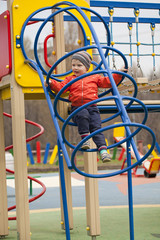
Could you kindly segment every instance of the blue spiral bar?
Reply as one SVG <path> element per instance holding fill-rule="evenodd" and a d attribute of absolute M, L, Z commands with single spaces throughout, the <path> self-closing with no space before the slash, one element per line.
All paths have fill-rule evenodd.
<path fill-rule="evenodd" d="M 128 171 L 128 195 L 129 211 L 129 217 L 130 233 L 130 240 L 134 240 L 134 229 L 133 212 L 133 199 L 132 192 L 133 194 L 132 187 L 132 173 L 130 168 Z M 127 167 L 130 167 L 131 165 L 131 154 L 130 141 L 127 141 L 127 150 L 126 148 L 127 154 Z"/>
<path fill-rule="evenodd" d="M 57 14 L 63 11 L 67 12 L 68 13 L 73 17 L 75 18 L 75 19 L 78 23 L 82 31 L 84 38 L 84 42 L 85 46 L 87 43 L 87 37 L 86 37 L 84 29 L 80 21 L 71 13 L 66 10 L 69 8 L 61 9 L 55 13 L 51 14 L 47 19 L 43 19 L 44 22 L 43 22 L 38 31 L 36 35 L 34 46 L 34 49 L 35 57 L 41 70 L 42 70 L 43 74 L 47 75 L 47 71 L 43 68 L 39 60 L 37 52 L 37 45 L 39 36 L 43 28 L 48 21 L 52 21 L 49 19 L 51 18 Z M 23 56 L 24 54 L 25 59 L 29 59 L 28 58 L 25 51 L 23 42 L 24 32 L 28 22 L 32 20 L 33 20 L 33 16 L 40 12 L 46 10 L 54 8 L 52 7 L 44 7 L 34 12 L 28 17 L 23 25 L 21 32 L 21 36 L 20 43 L 22 50 Z M 42 21 L 42 19 L 37 19 L 37 21 Z M 59 75 L 62 76 L 62 75 L 63 74 Z M 66 73 L 67 74 L 70 72 Z"/>
<path fill-rule="evenodd" d="M 144 125 L 137 123 L 120 123 L 122 124 L 111 125 L 95 131 L 88 136 L 83 139 L 75 148 L 73 151 L 71 158 L 72 166 L 75 171 L 82 175 L 86 177 L 97 178 L 101 178 L 110 177 L 121 174 L 139 165 L 150 155 L 154 148 L 156 140 L 155 141 L 155 136 L 152 130 L 148 127 Z M 116 127 L 123 127 L 129 126 L 131 127 L 133 126 L 145 129 L 151 134 L 153 142 L 152 140 L 152 144 L 151 147 L 149 150 L 144 156 L 131 166 L 127 167 L 124 169 L 116 171 L 112 173 L 104 174 L 90 174 L 80 171 L 76 166 L 74 162 L 76 153 L 79 150 L 83 143 L 91 138 L 95 135 L 101 132 L 112 129 Z M 131 137 L 130 134 L 129 137 L 125 138 L 128 140 L 132 138 Z M 109 150 L 109 147 L 108 148 Z"/>
<path fill-rule="evenodd" d="M 58 14 L 62 12 L 66 12 L 71 15 L 74 15 L 68 11 L 66 10 L 74 9 L 74 6 L 73 8 L 67 7 L 65 8 L 60 9 L 53 13 L 48 17 L 45 20 L 41 25 L 38 31 L 37 32 L 35 39 L 34 46 L 34 52 L 36 60 L 42 71 L 46 73 L 47 75 L 47 73 L 42 66 L 40 62 L 38 57 L 37 50 L 38 39 L 43 28 L 48 21 L 52 18 Z M 84 33 L 84 38 L 85 44 L 87 44 L 87 40 L 84 29 L 82 25 L 78 19 L 74 16 L 75 20 L 76 19 L 82 30 L 83 35 Z M 65 75 L 63 74 L 59 74 L 61 75 L 56 75 L 59 76 Z M 68 72 L 64 74 L 67 75 L 68 73 Z"/>
<path fill-rule="evenodd" d="M 92 104 L 95 104 L 101 101 L 111 100 L 115 100 L 117 98 L 114 96 L 109 96 L 111 97 L 107 97 L 95 100 L 88 103 L 80 107 L 70 114 L 66 120 L 65 121 L 62 128 L 62 137 L 67 145 L 72 148 L 75 148 L 75 146 L 69 143 L 65 137 L 65 131 L 67 124 L 68 126 L 70 122 L 69 122 L 72 117 L 80 111 L 85 108 Z M 139 103 L 142 107 L 144 110 L 145 115 L 143 120 L 141 124 L 145 124 L 147 119 L 148 113 L 147 109 L 144 103 L 137 99 L 130 97 L 124 96 L 123 99 L 135 101 Z M 117 143 L 113 144 L 109 146 L 108 145 L 108 149 L 113 148 L 121 144 L 122 144 L 128 140 L 132 137 L 134 137 L 141 129 L 142 128 L 138 128 L 135 132 L 130 135 L 130 137 L 124 139 Z M 108 121 L 112 118 L 110 118 L 102 120 L 104 121 L 101 122 L 103 123 Z M 91 150 L 84 150 L 88 152 L 94 151 L 97 151 L 97 149 L 93 149 Z"/>
<path fill-rule="evenodd" d="M 66 188 L 65 184 L 64 167 L 62 153 L 61 145 L 58 139 L 58 154 L 59 160 L 60 176 L 60 180 L 62 192 L 63 209 L 64 215 L 64 220 L 66 221 L 64 221 L 66 233 L 66 240 L 70 240 L 70 234 L 69 223 L 68 210 L 67 201 Z"/>
<path fill-rule="evenodd" d="M 63 140 L 62 137 L 61 132 L 57 119 L 53 110 L 52 103 L 48 92 L 45 86 L 44 85 L 44 79 L 41 69 L 39 67 L 33 60 L 29 59 L 24 62 L 29 63 L 31 63 L 33 65 L 37 72 L 40 78 L 44 91 L 49 108 L 51 115 L 53 121 L 56 129 L 57 134 L 61 147 L 63 151 L 64 156 L 68 167 L 70 169 L 72 169 L 72 167 L 70 159 L 68 155 L 68 153 Z"/>
<path fill-rule="evenodd" d="M 48 73 L 46 78 L 46 82 L 49 83 L 49 79 L 52 78 L 58 81 L 62 81 L 57 78 L 56 77 L 55 78 L 56 74 L 53 75 L 52 73 L 59 63 L 60 63 L 65 59 L 75 53 L 79 51 L 81 51 L 91 49 L 97 49 L 97 46 L 93 45 L 91 46 L 85 46 L 78 49 L 76 49 L 66 54 L 55 62 L 50 69 Z M 114 51 L 118 53 L 122 58 L 124 62 L 125 68 L 128 68 L 128 64 L 126 59 L 124 55 L 118 50 L 112 47 L 102 45 L 102 48 Z M 129 78 L 134 84 L 136 95 L 137 93 L 137 86 L 135 81 L 131 76 L 126 73 L 118 71 L 111 71 L 113 74 L 114 72 L 120 74 Z M 99 97 L 101 97 L 111 92 L 111 89 L 105 92 L 106 93 L 99 94 Z M 93 69 L 94 73 L 95 75 L 96 70 L 97 69 Z M 107 71 L 105 70 L 104 70 L 106 74 L 104 75 L 107 75 Z M 65 87 L 64 91 L 66 89 Z M 59 93 L 58 97 L 60 95 Z M 63 100 L 62 97 L 61 100 Z M 121 82 L 118 84 L 119 85 Z M 52 93 L 51 90 L 50 92 Z M 64 100 L 66 101 L 65 98 Z M 104 73 L 103 71 L 102 73 Z"/>
<path fill-rule="evenodd" d="M 102 51 L 103 48 L 105 48 L 107 53 L 110 50 L 117 52 L 123 59 L 125 64 L 125 67 L 128 67 L 127 61 L 123 54 L 119 51 L 118 50 L 108 46 L 101 46 L 94 30 L 90 22 L 84 13 L 81 8 L 80 8 L 75 5 L 68 2 L 60 2 L 52 7 L 56 8 L 61 5 L 64 4 L 71 6 L 72 7 L 68 7 L 61 9 L 60 9 L 54 13 L 58 14 L 62 11 L 67 11 L 68 13 L 70 9 L 76 9 L 81 15 L 84 19 L 88 25 L 95 40 L 96 46 L 85 46 L 80 49 L 72 51 L 61 58 L 54 64 L 53 65 L 47 75 L 46 81 L 50 81 L 49 80 L 50 77 L 55 79 L 55 75 L 52 74 L 53 69 L 62 61 L 69 56 L 77 51 L 90 49 L 97 48 L 104 64 L 105 68 L 105 70 L 94 71 L 90 73 L 87 73 L 84 77 L 94 74 L 99 73 L 103 73 L 104 76 L 108 76 L 111 82 L 112 86 L 113 95 L 116 96 L 115 101 L 118 111 L 115 115 L 104 120 L 102 121 L 105 122 L 109 121 L 120 114 L 121 117 L 124 123 L 130 123 L 126 110 L 129 108 L 135 99 L 129 99 L 131 100 L 128 105 L 124 108 L 123 101 L 123 97 L 119 95 L 119 93 L 117 89 L 117 87 L 112 76 L 112 73 L 120 74 L 124 77 L 128 77 L 133 83 L 135 88 L 134 97 L 136 96 L 137 92 L 137 87 L 135 82 L 133 78 L 131 77 L 126 73 L 121 73 L 117 71 L 111 71 L 109 70 L 106 62 L 105 55 Z M 61 89 L 55 98 L 54 105 L 54 111 L 55 117 L 58 117 L 62 122 L 66 121 L 60 117 L 57 111 L 57 103 L 60 98 L 61 100 L 60 96 L 67 88 L 68 87 L 76 81 L 77 81 L 81 78 L 77 78 L 73 80 L 62 89 Z M 35 48 L 34 46 L 35 55 L 37 55 L 37 50 L 36 50 L 38 38 L 41 31 L 43 27 L 53 16 L 54 15 L 52 14 L 47 18 L 45 19 L 38 31 L 35 40 Z M 137 159 L 140 159 L 139 155 L 134 142 L 132 138 L 131 140 L 131 144 L 134 150 Z M 127 124 L 126 126 L 126 130 L 129 136 L 133 136 L 132 135 L 128 126 Z M 69 143 L 65 138 L 64 130 L 62 132 L 62 139 L 69 144 Z M 41 9 L 32 14 L 28 19 L 28 22 L 34 14 L 40 11 L 42 11 L 42 9 Z M 76 125 L 72 123 L 67 121 L 67 123 L 71 125 Z M 40 65 L 39 60 L 37 60 L 38 67 Z M 101 68 L 100 64 L 99 66 L 98 64 L 97 68 Z M 136 132 L 137 132 L 141 131 L 138 128 Z M 63 129 L 65 129 L 66 124 L 64 124 L 64 128 Z M 145 119 L 147 118 L 147 114 L 146 113 Z M 46 89 L 50 91 L 49 87 Z M 143 123 L 146 121 L 144 119 Z M 48 9 L 50 8 L 46 8 L 44 9 Z M 43 69 L 41 69 L 42 71 L 43 73 Z M 108 100 L 108 98 L 105 99 L 106 100 Z M 86 11 L 86 8 L 82 8 L 85 9 Z M 22 34 L 24 31 L 23 29 Z M 71 119 L 71 116 L 70 118 L 67 119 Z"/>

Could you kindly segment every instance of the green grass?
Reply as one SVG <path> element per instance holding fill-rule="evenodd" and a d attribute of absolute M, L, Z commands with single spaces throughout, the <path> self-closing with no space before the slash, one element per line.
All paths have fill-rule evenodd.
<path fill-rule="evenodd" d="M 47 162 L 46 164 L 43 164 L 43 155 L 41 158 L 41 163 L 37 163 L 36 155 L 35 157 L 34 155 L 34 160 L 35 164 L 33 165 L 29 164 L 28 167 L 28 169 L 33 169 L 31 170 L 38 169 L 43 169 L 45 172 L 45 168 L 47 172 L 50 171 L 52 171 L 51 172 L 56 170 L 58 166 L 58 155 L 56 158 L 53 164 L 49 164 L 50 158 L 50 156 L 48 157 Z M 108 163 L 104 165 L 100 159 L 97 163 L 99 168 L 100 167 L 108 167 L 108 168 L 112 167 L 116 167 L 120 169 L 122 165 L 123 161 L 123 160 L 120 161 L 118 160 L 119 154 L 117 154 L 115 159 Z M 84 165 L 84 158 L 83 153 L 81 154 L 77 154 L 76 157 L 76 166 L 79 167 L 83 167 Z M 29 156 L 27 160 L 30 164 L 30 161 Z M 136 160 L 132 160 L 134 164 L 135 161 Z M 99 159 L 99 154 L 98 157 Z"/>
<path fill-rule="evenodd" d="M 34 159 L 35 163 L 34 165 L 30 164 L 28 165 L 28 169 L 32 169 L 41 168 L 39 169 L 44 168 L 42 169 L 55 168 L 53 167 L 57 168 L 58 166 L 58 159 L 57 156 L 54 162 L 54 164 L 49 164 L 49 159 L 50 161 L 49 157 L 48 160 L 46 164 L 43 164 L 43 160 L 41 163 L 37 163 L 37 161 L 35 157 Z M 84 162 L 83 155 L 80 155 L 76 156 L 76 166 L 81 167 L 85 166 L 84 165 Z M 110 161 L 112 162 L 107 163 L 107 166 L 109 166 L 113 165 L 118 166 L 116 165 L 120 166 L 122 165 L 122 161 L 118 161 L 118 159 L 114 160 Z M 104 166 L 104 165 L 100 159 L 97 163 L 98 165 L 99 166 Z M 28 163 L 30 163 L 30 159 L 28 157 Z"/>

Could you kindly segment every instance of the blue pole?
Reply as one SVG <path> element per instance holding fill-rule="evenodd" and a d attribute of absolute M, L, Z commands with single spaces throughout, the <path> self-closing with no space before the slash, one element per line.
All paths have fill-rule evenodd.
<path fill-rule="evenodd" d="M 53 107 L 49 93 L 47 90 L 47 89 L 44 85 L 44 78 L 42 72 L 39 67 L 33 60 L 29 59 L 30 60 L 26 60 L 26 63 L 30 63 L 34 66 L 37 71 L 41 81 L 44 91 L 48 105 L 51 115 L 52 119 L 54 123 L 55 128 L 57 133 L 57 136 L 60 142 L 63 152 L 67 165 L 69 169 L 73 169 L 72 168 L 69 156 L 68 157 L 68 153 L 62 138 L 61 132 L 58 121 L 55 115 L 55 113 L 53 109 Z"/>
<path fill-rule="evenodd" d="M 30 160 L 31 164 L 34 165 L 34 160 L 31 148 L 30 144 L 28 142 L 27 147 L 27 149 Z"/>
<path fill-rule="evenodd" d="M 66 240 L 70 240 L 70 236 L 69 221 L 68 215 L 67 198 L 66 193 L 65 180 L 64 171 L 63 158 L 62 149 L 60 145 L 59 140 L 58 141 L 58 153 L 59 161 L 60 177 L 61 184 L 62 196 L 63 205 L 64 217 L 65 224 L 66 236 Z"/>
<path fill-rule="evenodd" d="M 129 218 L 130 234 L 130 240 L 134 240 L 134 228 L 133 211 L 133 198 L 132 194 L 133 196 L 132 187 L 132 170 L 130 170 L 132 169 L 128 170 L 128 195 L 129 211 Z M 130 141 L 131 140 L 127 141 L 127 165 L 128 167 L 131 166 L 131 146 Z"/>
<path fill-rule="evenodd" d="M 159 154 L 160 154 L 160 147 L 157 141 L 156 144 L 155 144 Z"/>
<path fill-rule="evenodd" d="M 48 155 L 49 153 L 50 143 L 47 143 L 46 146 L 44 157 L 43 164 L 46 164 L 47 162 Z"/>

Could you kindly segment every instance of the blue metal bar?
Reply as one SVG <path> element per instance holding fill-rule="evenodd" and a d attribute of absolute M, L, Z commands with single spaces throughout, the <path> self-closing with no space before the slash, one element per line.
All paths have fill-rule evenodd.
<path fill-rule="evenodd" d="M 63 94 L 66 89 L 74 83 L 81 79 L 91 75 L 95 75 L 97 73 L 103 73 L 103 74 L 107 72 L 104 70 L 100 70 L 98 71 L 94 71 L 87 73 L 82 76 L 76 78 L 71 81 L 67 84 L 58 92 L 54 101 L 54 110 L 57 117 L 63 122 L 66 121 L 62 118 L 61 118 L 57 111 L 57 106 L 59 98 L 61 95 L 62 94 Z M 128 78 L 133 80 L 133 78 L 127 74 L 126 73 L 118 72 L 118 74 L 121 74 L 125 76 L 128 76 Z M 137 93 L 137 89 L 135 86 L 136 92 L 135 90 L 135 95 L 134 95 L 135 97 Z M 72 122 L 71 125 L 73 125 Z M 47 79 L 46 80 L 47 82 Z"/>
<path fill-rule="evenodd" d="M 62 138 L 63 138 L 65 143 L 70 147 L 74 149 L 76 147 L 69 143 L 69 142 L 65 137 L 65 130 L 67 125 L 68 125 L 71 118 L 80 111 L 85 108 L 91 104 L 96 104 L 101 101 L 111 100 L 115 100 L 117 98 L 114 96 L 110 96 L 108 97 L 107 97 L 95 100 L 84 105 L 80 107 L 70 114 L 66 120 L 65 121 L 62 128 Z M 133 100 L 139 103 L 142 107 L 145 114 L 141 124 L 145 124 L 147 120 L 148 113 L 146 108 L 144 104 L 139 100 L 131 97 L 127 97 L 125 95 L 123 99 L 131 100 L 130 103 L 134 101 Z M 102 120 L 102 123 L 104 123 L 113 119 L 112 115 L 111 117 Z M 141 129 L 139 127 L 134 133 L 134 134 L 129 135 L 132 137 L 138 133 Z M 107 148 L 113 148 L 115 147 L 114 143 L 113 145 L 111 145 Z M 131 105 L 129 104 L 127 104 L 126 107 L 126 109 Z M 119 115 L 119 111 L 118 114 L 113 115 L 116 117 Z M 97 151 L 97 149 L 93 149 L 93 151 Z M 123 142 L 124 142 L 127 140 L 125 139 Z M 89 152 L 91 151 L 90 149 Z"/>
<path fill-rule="evenodd" d="M 46 164 L 47 162 L 48 155 L 49 153 L 50 143 L 47 143 L 46 146 L 44 157 L 43 164 Z"/>
<path fill-rule="evenodd" d="M 97 178 L 102 178 L 115 176 L 119 174 L 121 174 L 139 165 L 150 155 L 154 148 L 155 144 L 155 135 L 153 131 L 148 127 L 145 125 L 137 123 L 122 123 L 120 124 L 116 124 L 105 127 L 101 129 L 97 130 L 86 137 L 82 140 L 80 142 L 75 148 L 73 151 L 71 158 L 72 166 L 75 171 L 80 174 L 86 177 Z M 101 132 L 105 131 L 115 128 L 124 126 L 123 127 L 129 126 L 132 127 L 137 127 L 142 128 L 148 131 L 150 134 L 152 138 L 152 144 L 150 149 L 149 150 L 141 159 L 129 166 L 124 169 L 109 173 L 105 174 L 90 174 L 80 171 L 75 164 L 75 156 L 77 152 L 81 147 L 84 142 L 91 138 L 95 135 Z M 131 140 L 134 135 L 135 134 L 127 135 L 130 136 L 123 140 L 113 146 L 116 146 L 123 143 L 128 141 Z M 108 149 L 112 148 L 110 147 L 112 146 L 108 146 Z"/>
<path fill-rule="evenodd" d="M 107 71 L 108 76 L 110 80 L 111 84 L 113 88 L 113 94 L 118 96 L 118 98 L 116 101 L 116 102 L 118 109 L 120 109 L 122 113 L 121 117 L 124 123 L 125 122 L 130 122 L 130 120 L 128 116 L 124 106 L 120 95 L 117 89 L 117 87 L 114 81 L 113 77 L 109 68 L 108 67 L 103 51 L 98 39 L 98 38 L 94 29 L 88 18 L 82 10 L 82 9 L 73 4 L 66 2 L 62 2 L 61 4 L 66 3 L 64 4 L 70 5 L 74 5 L 77 11 L 79 12 L 86 22 L 88 26 L 89 27 L 94 39 L 98 50 L 105 68 Z M 137 159 L 140 159 L 140 157 L 133 139 L 132 138 L 131 143 L 133 148 Z M 129 127 L 127 125 L 126 130 L 129 134 L 131 134 Z M 60 5 L 60 4 L 57 4 L 57 6 Z M 104 74 L 105 76 L 107 75 L 105 74 Z M 50 70 L 51 72 L 51 69 Z"/>
<path fill-rule="evenodd" d="M 40 78 L 42 84 L 42 88 L 43 87 L 46 98 L 49 108 L 52 119 L 55 127 L 60 144 L 63 151 L 64 156 L 68 167 L 70 169 L 72 169 L 72 167 L 69 156 L 68 157 L 68 153 L 63 140 L 62 137 L 61 132 L 57 118 L 54 112 L 52 104 L 49 93 L 47 90 L 47 89 L 44 85 L 44 78 L 41 70 L 37 64 L 32 60 L 29 59 L 25 61 L 27 63 L 31 63 L 33 65 L 37 72 Z"/>
<path fill-rule="evenodd" d="M 39 59 L 37 51 L 38 45 L 38 40 L 41 32 L 44 27 L 50 19 L 54 17 L 58 14 L 62 12 L 67 12 L 67 13 L 72 15 L 73 17 L 73 14 L 66 10 L 70 10 L 71 8 L 69 7 L 64 8 L 60 9 L 53 13 L 48 17 L 45 20 L 41 25 L 37 32 L 34 43 L 34 52 L 35 58 L 38 64 L 42 71 L 43 72 L 47 75 L 47 72 L 46 71 L 42 66 Z M 88 39 L 86 38 L 84 32 L 85 34 L 85 32 L 82 25 L 79 20 L 75 17 L 75 18 L 80 25 L 81 28 L 84 35 L 84 40 Z M 73 5 L 72 9 L 76 8 Z M 86 40 L 85 43 L 86 45 Z M 67 72 L 66 75 L 68 74 Z"/>
<path fill-rule="evenodd" d="M 130 42 L 113 42 L 116 44 L 120 44 L 129 45 L 130 43 Z M 150 46 L 152 46 L 152 43 L 145 43 L 141 42 L 141 45 Z M 131 45 L 136 45 L 137 43 L 136 42 L 132 42 L 131 41 Z M 160 44 L 160 43 L 154 43 L 154 47 L 155 45 L 159 46 Z M 101 42 L 101 44 L 106 44 L 102 42 Z"/>
<path fill-rule="evenodd" d="M 46 18 L 38 18 L 34 17 L 36 18 L 32 18 L 28 21 L 33 22 L 31 21 L 36 22 L 34 21 L 38 22 L 42 22 L 46 20 Z M 48 22 L 53 22 L 53 19 L 49 19 Z"/>
<path fill-rule="evenodd" d="M 133 199 L 132 192 L 133 194 L 132 187 L 132 173 L 130 168 L 128 171 L 128 195 L 129 211 L 129 218 L 130 234 L 130 240 L 134 240 L 134 230 L 133 213 Z M 131 150 L 130 141 L 131 140 L 127 141 L 127 167 L 130 167 L 131 165 Z"/>
<path fill-rule="evenodd" d="M 109 114 L 114 113 L 118 111 L 116 106 L 115 105 L 105 106 L 101 106 L 99 105 L 98 107 L 100 111 L 101 114 Z M 127 112 L 130 113 L 137 113 L 144 112 L 144 110 L 142 106 L 140 105 L 134 105 L 130 106 L 128 109 L 127 107 Z M 145 105 L 147 109 L 148 112 L 160 112 L 160 105 Z"/>
<path fill-rule="evenodd" d="M 52 78 L 58 81 L 61 81 L 54 76 L 58 76 L 55 74 L 53 75 L 52 73 L 59 63 L 61 62 L 68 57 L 75 53 L 83 50 L 94 49 L 96 48 L 97 50 L 97 46 L 93 45 L 89 46 L 85 46 L 74 50 L 66 54 L 55 62 L 50 69 L 48 73 L 46 78 L 46 82 L 48 83 L 50 78 Z M 112 50 L 119 54 L 122 58 L 123 59 L 125 68 L 127 69 L 128 67 L 127 61 L 124 55 L 125 54 L 123 54 L 118 50 L 112 47 L 108 46 L 106 46 L 102 45 L 101 47 L 105 49 Z M 57 94 L 59 98 L 59 96 L 66 88 L 66 86 Z M 105 94 L 103 93 L 104 94 L 99 94 L 99 97 L 101 97 L 106 94 L 107 92 L 108 94 L 111 90 L 108 91 L 107 90 Z M 123 75 L 125 73 L 115 72 Z M 99 63 L 98 67 L 101 68 L 100 64 Z M 131 78 L 131 76 L 130 76 L 129 75 L 126 77 Z M 94 74 L 96 73 L 95 70 L 97 69 L 94 69 Z M 68 86 L 67 84 L 67 87 L 70 86 L 70 82 Z M 107 70 L 106 73 L 105 75 L 107 75 Z M 135 80 L 133 79 L 132 77 L 133 80 L 134 82 Z M 101 73 L 103 72 L 98 72 Z M 105 71 L 104 69 L 103 71 Z M 89 74 L 88 72 L 87 74 Z M 85 76 L 87 76 L 86 74 Z"/>
<path fill-rule="evenodd" d="M 65 227 L 66 236 L 66 240 L 70 240 L 70 236 L 69 221 L 68 213 L 67 198 L 66 193 L 65 178 L 64 173 L 63 156 L 60 142 L 59 141 L 58 139 L 58 152 L 59 162 L 60 176 L 60 180 L 62 193 L 63 209 L 64 213 Z"/>
<path fill-rule="evenodd" d="M 160 154 L 160 147 L 157 141 L 156 144 L 155 144 L 159 154 Z"/>
<path fill-rule="evenodd" d="M 27 147 L 28 155 L 29 155 L 31 164 L 34 165 L 34 160 L 32 152 L 31 147 L 29 143 L 27 143 Z"/>
<path fill-rule="evenodd" d="M 113 22 L 120 23 L 125 23 L 127 22 L 132 23 L 136 23 L 135 18 L 136 17 L 118 17 L 114 16 L 113 18 Z M 160 24 L 160 19 L 158 18 L 151 18 L 139 17 L 139 23 L 153 23 Z M 101 20 L 96 16 L 91 16 L 91 22 L 101 22 Z M 68 16 L 64 16 L 64 21 L 74 21 L 74 19 L 72 17 Z M 102 16 L 105 22 L 108 23 L 110 22 L 110 17 L 106 16 Z"/>
<path fill-rule="evenodd" d="M 70 12 L 67 11 L 67 8 L 64 8 L 55 13 L 51 14 L 49 17 L 45 18 L 35 18 L 34 20 L 33 16 L 42 11 L 47 10 L 53 8 L 51 7 L 46 7 L 44 8 L 39 9 L 34 12 L 28 17 L 23 25 L 21 32 L 20 44 L 21 46 L 22 52 L 25 58 L 25 59 L 29 59 L 28 58 L 25 51 L 23 42 L 24 32 L 27 25 L 29 21 L 43 21 L 43 22 L 38 31 L 35 39 L 34 48 L 35 57 L 37 61 L 39 66 L 41 69 L 43 73 L 43 74 L 47 75 L 47 73 L 45 69 L 42 66 L 40 62 L 38 57 L 37 50 L 38 39 L 41 32 L 43 28 L 48 21 L 54 21 L 50 18 L 63 11 L 64 11 L 71 15 L 72 18 L 77 21 L 82 31 L 84 38 L 84 43 L 86 46 L 88 41 L 83 27 L 83 26 L 79 20 Z M 67 74 L 71 73 L 69 72 L 65 73 Z M 62 73 L 61 75 L 63 75 Z"/>
<path fill-rule="evenodd" d="M 125 122 L 130 122 L 130 120 L 128 116 L 122 101 L 118 89 L 117 91 L 117 87 L 110 70 L 108 67 L 103 51 L 97 36 L 95 31 L 92 25 L 89 20 L 81 9 L 77 7 L 77 9 L 80 13 L 86 22 L 88 26 L 89 27 L 93 37 L 97 46 L 98 51 L 103 63 L 105 69 L 107 70 L 109 79 L 110 79 L 111 84 L 113 88 L 113 90 L 112 90 L 114 95 L 118 96 L 118 98 L 116 102 L 118 109 L 120 109 L 122 111 L 122 115 L 121 117 L 124 123 Z M 132 138 L 131 143 L 133 148 L 137 159 L 141 158 L 140 157 L 133 139 Z M 128 126 L 126 126 L 126 131 L 129 133 L 127 134 L 131 134 L 130 130 Z"/>
<path fill-rule="evenodd" d="M 158 9 L 159 11 L 160 7 L 160 4 L 158 3 L 150 3 L 134 2 L 127 2 L 111 1 L 103 1 L 91 0 L 90 2 L 90 6 L 93 7 L 106 7 L 123 8 L 135 8 L 152 9 Z"/>

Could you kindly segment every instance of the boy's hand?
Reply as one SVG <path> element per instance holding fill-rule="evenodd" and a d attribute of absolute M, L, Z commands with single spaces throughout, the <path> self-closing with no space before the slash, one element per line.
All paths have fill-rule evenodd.
<path fill-rule="evenodd" d="M 44 80 L 44 86 L 47 87 L 48 87 L 48 83 L 47 85 L 46 80 Z"/>
<path fill-rule="evenodd" d="M 48 87 L 48 85 L 45 79 L 44 82 L 45 87 Z M 49 86 L 51 82 L 51 81 L 50 79 L 49 82 Z"/>
<path fill-rule="evenodd" d="M 127 69 L 124 67 L 125 68 L 121 68 L 119 71 L 127 73 L 129 69 Z"/>

